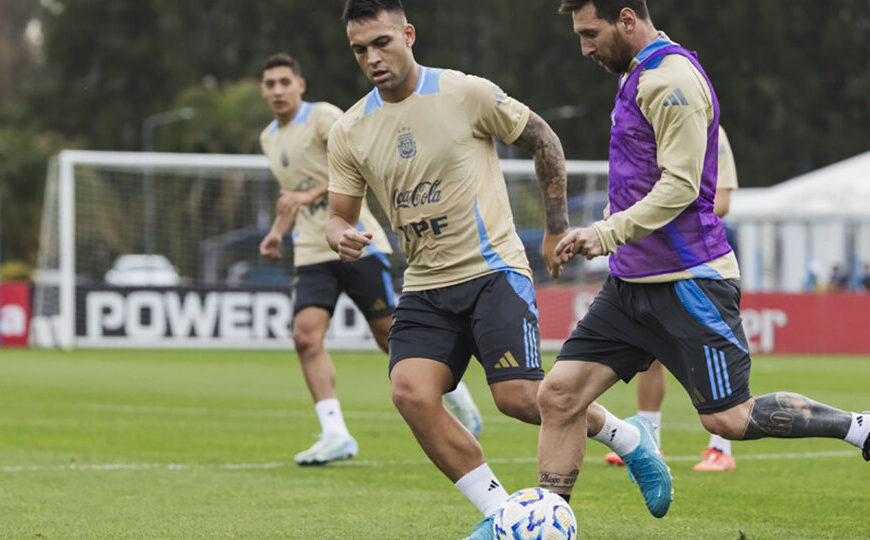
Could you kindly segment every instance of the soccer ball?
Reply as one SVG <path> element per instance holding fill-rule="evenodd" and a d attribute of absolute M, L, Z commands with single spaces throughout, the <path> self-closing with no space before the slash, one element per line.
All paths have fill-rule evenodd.
<path fill-rule="evenodd" d="M 537 487 L 523 489 L 513 493 L 496 513 L 494 519 L 494 530 L 495 538 L 501 540 L 575 540 L 577 535 L 577 522 L 569 505 L 562 497 L 546 489 Z"/>

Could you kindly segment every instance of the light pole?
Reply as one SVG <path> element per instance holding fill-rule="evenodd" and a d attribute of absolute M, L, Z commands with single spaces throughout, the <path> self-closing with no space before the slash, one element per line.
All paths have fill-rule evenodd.
<path fill-rule="evenodd" d="M 145 118 L 142 125 L 142 148 L 144 152 L 153 152 L 153 145 L 154 131 L 157 126 L 163 125 L 179 121 L 192 119 L 195 115 L 194 109 L 190 107 L 185 107 L 156 113 Z M 143 232 L 144 236 L 144 252 L 150 254 L 155 252 L 154 237 L 155 196 L 154 191 L 153 173 L 150 168 L 146 168 L 144 173 L 143 184 L 144 214 Z"/>

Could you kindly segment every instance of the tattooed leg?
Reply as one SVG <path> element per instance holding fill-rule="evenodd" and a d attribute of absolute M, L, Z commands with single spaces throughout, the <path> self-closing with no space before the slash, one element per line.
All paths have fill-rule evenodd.
<path fill-rule="evenodd" d="M 757 397 L 749 413 L 747 425 L 743 437 L 744 441 L 768 437 L 785 438 L 816 437 L 845 438 L 849 430 L 852 419 L 852 414 L 815 401 L 799 394 L 784 392 L 778 392 Z"/>
<path fill-rule="evenodd" d="M 567 501 L 569 501 L 570 495 L 579 473 L 579 469 L 575 469 L 567 474 L 562 474 L 553 472 L 539 471 L 538 476 L 539 476 L 538 485 L 560 495 Z"/>

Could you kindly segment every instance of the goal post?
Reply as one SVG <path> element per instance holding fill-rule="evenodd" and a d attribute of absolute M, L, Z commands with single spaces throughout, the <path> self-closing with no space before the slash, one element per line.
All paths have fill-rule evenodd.
<path fill-rule="evenodd" d="M 282 260 L 275 264 L 259 257 L 258 244 L 271 225 L 278 189 L 264 155 L 192 154 L 66 150 L 53 157 L 48 168 L 37 269 L 35 273 L 31 345 L 44 347 L 227 348 L 292 348 L 292 238 L 287 234 Z M 544 215 L 532 160 L 504 160 L 500 161 L 507 183 L 516 227 L 526 247 L 535 278 L 545 347 L 557 347 L 577 317 L 578 297 L 586 284 L 593 287 L 602 278 L 597 265 L 572 264 L 562 280 L 553 281 L 546 273 L 540 251 Z M 607 162 L 567 161 L 570 223 L 577 227 L 598 218 L 606 200 Z M 376 349 L 361 312 L 342 294 L 327 336 L 328 348 Z M 405 260 L 383 212 L 369 193 L 369 203 L 393 243 L 392 272 L 398 289 Z M 559 331 L 547 331 L 546 325 L 557 318 Z"/>

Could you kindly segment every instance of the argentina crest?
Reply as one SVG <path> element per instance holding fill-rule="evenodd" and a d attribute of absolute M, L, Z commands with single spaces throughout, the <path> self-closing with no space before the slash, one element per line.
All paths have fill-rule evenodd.
<path fill-rule="evenodd" d="M 417 151 L 416 143 L 409 127 L 403 127 L 398 130 L 398 148 L 399 156 L 403 159 L 409 159 L 415 156 Z"/>

